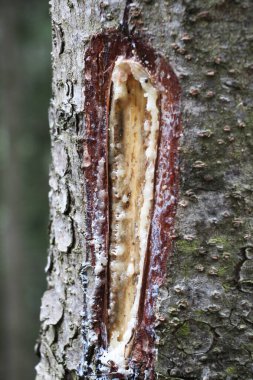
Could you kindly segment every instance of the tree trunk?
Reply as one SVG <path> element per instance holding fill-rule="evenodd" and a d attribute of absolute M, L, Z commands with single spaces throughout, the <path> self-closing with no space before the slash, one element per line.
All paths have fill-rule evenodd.
<path fill-rule="evenodd" d="M 22 299 L 24 288 L 24 283 L 23 279 L 25 255 L 23 236 L 23 224 L 22 189 L 21 178 L 18 174 L 21 168 L 17 146 L 17 142 L 22 134 L 22 128 L 21 121 L 22 109 L 21 105 L 23 84 L 23 77 L 20 72 L 20 67 L 17 67 L 16 62 L 22 59 L 18 38 L 18 20 L 19 4 L 6 4 L 2 4 L 1 23 L 3 27 L 1 68 L 2 72 L 1 78 L 2 88 L 1 92 L 3 107 L 1 111 L 1 145 L 2 160 L 1 173 L 3 179 L 1 189 L 3 197 L 1 227 L 1 238 L 2 264 L 3 270 L 1 278 L 1 284 L 4 290 L 4 301 L 5 306 L 1 308 L 2 326 L 3 326 L 2 335 L 4 339 L 3 361 L 1 367 L 1 375 L 8 374 L 10 380 L 16 379 L 22 370 L 26 370 L 24 363 L 28 362 L 27 352 L 22 346 L 25 337 L 23 333 L 25 326 L 25 315 L 22 303 Z"/>
<path fill-rule="evenodd" d="M 126 4 L 121 1 L 79 1 L 52 0 L 53 54 L 53 96 L 50 109 L 50 127 L 52 143 L 52 165 L 50 173 L 50 247 L 47 267 L 48 289 L 43 296 L 41 309 L 40 362 L 37 367 L 37 379 L 91 379 L 95 378 L 164 379 L 240 379 L 249 380 L 253 378 L 252 345 L 253 302 L 252 291 L 252 261 L 253 256 L 252 217 L 252 150 L 252 87 L 250 83 L 253 70 L 252 40 L 253 4 L 250 0 L 213 0 L 201 1 L 180 0 L 138 1 Z M 146 48 L 152 56 L 169 62 L 180 83 L 181 91 L 181 114 L 183 129 L 179 152 L 180 185 L 177 197 L 177 212 L 174 223 L 175 228 L 167 247 L 167 273 L 151 306 L 155 316 L 147 332 L 152 342 L 152 359 L 145 357 L 146 347 L 138 334 L 133 347 L 139 346 L 140 359 L 134 356 L 125 372 L 116 366 L 104 371 L 99 362 L 99 356 L 107 344 L 103 340 L 102 315 L 108 306 L 97 303 L 98 312 L 96 321 L 91 321 L 90 300 L 97 290 L 95 264 L 90 249 L 89 220 L 93 211 L 91 203 L 86 207 L 87 192 L 92 193 L 85 171 L 89 165 L 85 149 L 90 149 L 91 144 L 100 144 L 104 136 L 93 138 L 89 134 L 89 120 L 94 120 L 97 106 L 106 107 L 104 99 L 109 94 L 110 80 L 97 105 L 94 99 L 94 112 L 87 103 L 97 91 L 92 84 L 95 80 L 86 69 L 111 68 L 104 61 L 115 63 L 118 53 L 125 55 L 124 40 L 120 33 L 127 33 L 127 41 L 143 41 L 133 45 L 140 57 Z M 106 296 L 97 300 L 106 300 L 109 284 L 105 283 L 103 290 Z M 102 119 L 99 115 L 93 131 L 98 129 Z M 142 296 L 146 299 L 150 288 L 148 283 Z M 118 37 L 121 47 L 112 44 Z M 95 216 L 91 223 L 99 223 Z M 89 170 L 98 170 L 92 164 Z M 152 263 L 152 256 L 145 265 Z M 112 370 L 117 374 L 107 374 Z M 170 243 L 173 238 L 173 250 Z"/>

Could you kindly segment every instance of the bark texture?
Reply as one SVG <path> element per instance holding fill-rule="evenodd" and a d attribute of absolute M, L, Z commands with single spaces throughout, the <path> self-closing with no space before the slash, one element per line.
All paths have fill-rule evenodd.
<path fill-rule="evenodd" d="M 168 279 L 160 290 L 157 311 L 157 352 L 156 373 L 158 379 L 195 379 L 208 380 L 253 379 L 253 343 L 252 325 L 253 321 L 252 272 L 253 262 L 252 211 L 253 203 L 252 194 L 253 176 L 252 163 L 253 141 L 252 136 L 253 108 L 252 103 L 253 43 L 253 3 L 249 0 L 158 0 L 139 0 L 130 5 L 129 26 L 133 33 L 145 35 L 151 45 L 166 57 L 180 80 L 182 91 L 182 103 L 181 108 L 184 132 L 181 140 L 180 159 L 181 184 L 173 253 L 168 261 Z M 84 132 L 84 55 L 91 36 L 110 28 L 117 28 L 122 20 L 125 3 L 121 1 L 103 1 L 51 0 L 53 36 L 53 95 L 50 111 L 50 128 L 52 140 L 52 165 L 50 173 L 50 202 L 51 206 L 50 245 L 47 268 L 48 276 L 48 289 L 43 296 L 41 309 L 40 362 L 37 367 L 37 380 L 62 379 L 81 379 L 83 354 L 82 329 L 83 295 L 82 281 L 92 283 L 94 269 L 86 263 L 87 280 L 82 277 L 85 260 L 85 191 L 82 147 Z"/>

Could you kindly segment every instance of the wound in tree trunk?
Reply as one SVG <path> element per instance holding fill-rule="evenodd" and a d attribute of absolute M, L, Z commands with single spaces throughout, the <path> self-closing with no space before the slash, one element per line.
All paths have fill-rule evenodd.
<path fill-rule="evenodd" d="M 140 297 L 144 267 L 152 210 L 154 190 L 154 177 L 159 127 L 159 112 L 157 104 L 158 92 L 150 82 L 148 74 L 137 61 L 119 58 L 115 64 L 112 76 L 112 90 L 109 120 L 109 198 L 110 212 L 109 220 L 110 224 L 109 251 L 109 298 L 108 333 L 109 343 L 107 359 L 113 360 L 117 359 L 117 364 L 123 364 L 127 353 L 127 348 L 130 342 L 137 323 L 138 306 L 141 302 Z"/>
<path fill-rule="evenodd" d="M 177 141 L 180 134 L 179 105 L 179 86 L 176 77 L 165 59 L 137 38 L 114 31 L 114 32 L 94 37 L 85 57 L 85 122 L 84 164 L 87 202 L 87 224 L 88 228 L 86 261 L 92 265 L 94 272 L 94 284 L 85 284 L 85 318 L 84 323 L 85 357 L 84 374 L 99 373 L 107 374 L 115 373 L 119 376 L 138 374 L 140 380 L 145 372 L 152 380 L 155 355 L 155 346 L 156 302 L 159 289 L 165 279 L 167 258 L 171 252 L 173 235 L 173 224 L 176 208 L 178 181 L 178 164 Z"/>

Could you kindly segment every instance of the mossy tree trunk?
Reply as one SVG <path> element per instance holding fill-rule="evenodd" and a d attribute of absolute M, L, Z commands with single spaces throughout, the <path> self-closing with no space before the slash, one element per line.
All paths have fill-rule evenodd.
<path fill-rule="evenodd" d="M 252 327 L 253 319 L 252 272 L 253 260 L 252 211 L 253 167 L 252 163 L 253 141 L 252 134 L 253 112 L 252 80 L 253 68 L 253 4 L 251 0 L 158 0 L 140 0 L 130 4 L 129 27 L 133 34 L 144 35 L 151 45 L 168 60 L 179 79 L 182 91 L 181 109 L 183 128 L 183 135 L 180 141 L 180 184 L 173 254 L 168 261 L 167 279 L 159 292 L 157 314 L 162 322 L 157 327 L 157 357 L 155 369 L 158 379 L 239 379 L 250 380 L 253 376 L 253 338 Z M 50 109 L 50 127 L 52 142 L 52 164 L 50 174 L 51 234 L 47 269 L 48 275 L 48 289 L 43 296 L 41 312 L 41 329 L 39 349 L 41 357 L 37 370 L 37 380 L 56 379 L 81 379 L 83 345 L 82 336 L 83 292 L 81 277 L 85 256 L 85 191 L 82 149 L 84 131 L 84 56 L 91 37 L 110 28 L 118 28 L 123 17 L 125 2 L 119 0 L 105 2 L 101 1 L 51 0 L 53 39 L 53 96 Z M 93 272 L 91 267 L 88 271 L 88 281 L 92 280 Z"/>

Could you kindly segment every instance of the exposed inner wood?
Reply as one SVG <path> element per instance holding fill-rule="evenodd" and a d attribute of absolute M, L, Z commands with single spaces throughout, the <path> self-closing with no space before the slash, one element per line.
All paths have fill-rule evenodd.
<path fill-rule="evenodd" d="M 109 343 L 107 360 L 112 360 L 120 366 L 128 354 L 127 350 L 136 326 L 143 272 L 151 217 L 154 189 L 154 172 L 157 149 L 158 131 L 159 127 L 157 101 L 157 91 L 151 83 L 148 75 L 141 65 L 133 60 L 120 59 L 116 62 L 112 77 L 112 90 L 109 129 L 109 169 L 110 191 L 110 231 L 109 254 L 109 277 L 110 282 L 109 295 L 108 326 Z"/>
<path fill-rule="evenodd" d="M 121 341 L 126 330 L 134 301 L 137 277 L 140 272 L 139 264 L 140 260 L 140 210 L 143 203 L 143 187 L 145 176 L 145 154 L 144 143 L 145 139 L 143 127 L 145 116 L 146 100 L 143 95 L 143 91 L 139 82 L 134 79 L 132 75 L 129 75 L 126 85 L 128 93 L 127 97 L 119 99 L 114 103 L 112 113 L 113 117 L 112 124 L 115 123 L 112 127 L 110 135 L 111 151 L 110 169 L 112 190 L 111 195 L 112 206 L 111 211 L 111 234 L 110 245 L 111 265 L 110 269 L 111 281 L 111 288 L 118 291 L 110 292 L 112 311 L 110 318 L 110 339 Z"/>

